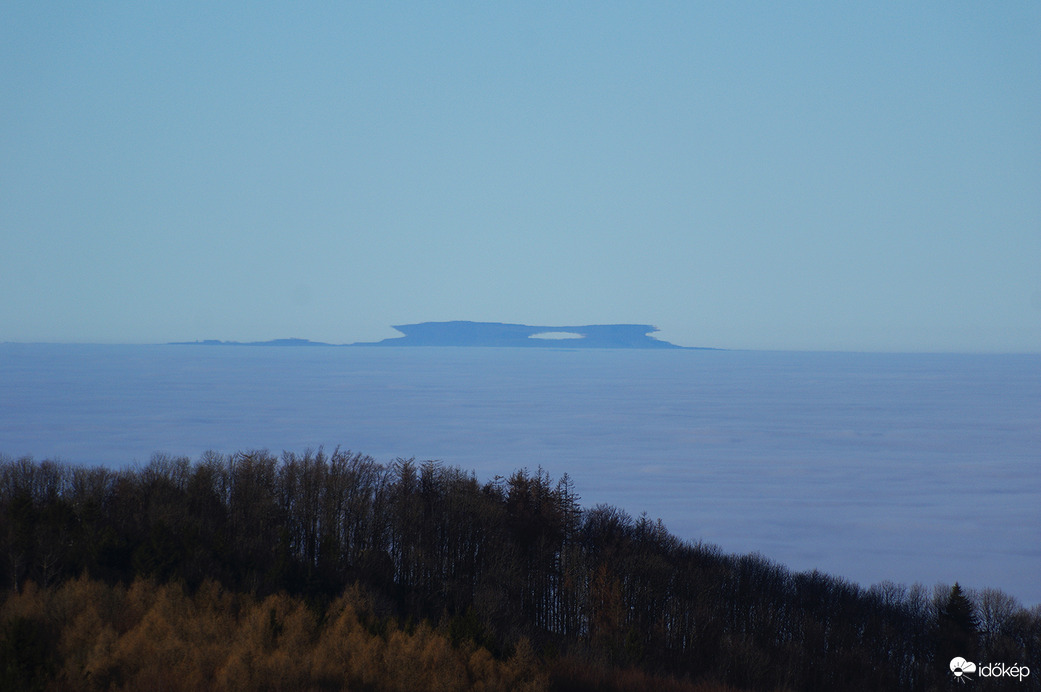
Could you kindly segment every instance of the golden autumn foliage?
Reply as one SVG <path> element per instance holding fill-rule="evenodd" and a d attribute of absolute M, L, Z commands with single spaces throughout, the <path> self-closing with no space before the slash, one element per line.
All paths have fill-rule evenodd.
<path fill-rule="evenodd" d="M 329 690 L 512 690 L 530 692 L 548 689 L 548 677 L 527 641 L 522 639 L 511 657 L 502 661 L 468 641 L 454 648 L 446 635 L 426 623 L 407 629 L 375 619 L 365 596 L 358 589 L 349 589 L 319 616 L 301 599 L 278 593 L 263 599 L 227 592 L 211 580 L 189 595 L 179 584 L 158 584 L 149 580 L 135 580 L 129 587 L 112 586 L 84 577 L 45 590 L 28 582 L 20 593 L 10 593 L 0 608 L 0 623 L 29 622 L 52 641 L 51 656 L 38 669 L 47 676 L 22 680 L 39 689 L 70 690 Z"/>

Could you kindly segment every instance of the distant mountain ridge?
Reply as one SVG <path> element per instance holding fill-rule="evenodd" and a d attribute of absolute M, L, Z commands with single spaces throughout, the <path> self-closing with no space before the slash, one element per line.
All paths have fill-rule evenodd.
<path fill-rule="evenodd" d="M 657 330 L 655 326 L 630 324 L 565 326 L 539 326 L 492 322 L 452 321 L 448 322 L 431 322 L 393 326 L 405 335 L 367 344 L 359 343 L 355 346 L 436 346 L 558 348 L 562 347 L 573 348 L 677 349 L 682 347 L 648 336 Z"/>
<path fill-rule="evenodd" d="M 494 322 L 448 321 L 392 326 L 404 336 L 385 339 L 377 342 L 360 342 L 346 345 L 358 347 L 497 347 L 599 349 L 689 349 L 650 336 L 657 328 L 651 325 L 627 324 L 565 326 L 539 326 Z M 335 345 L 296 338 L 255 342 L 247 342 L 208 340 L 191 342 L 174 342 L 174 345 L 288 346 L 293 347 Z"/>
<path fill-rule="evenodd" d="M 217 340 L 211 339 L 199 341 L 185 342 L 171 342 L 167 345 L 192 345 L 215 346 L 288 346 L 292 347 L 307 346 L 337 346 L 337 344 L 332 344 L 321 342 L 317 342 L 299 338 L 285 338 L 265 341 L 246 342 Z"/>

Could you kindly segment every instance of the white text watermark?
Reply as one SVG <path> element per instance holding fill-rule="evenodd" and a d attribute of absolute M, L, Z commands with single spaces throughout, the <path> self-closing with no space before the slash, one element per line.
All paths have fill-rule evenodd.
<path fill-rule="evenodd" d="M 960 682 L 973 679 L 973 675 L 983 678 L 1016 678 L 1021 682 L 1031 674 L 1028 666 L 1021 666 L 1016 663 L 1010 665 L 1003 663 L 976 663 L 969 661 L 962 657 L 955 657 L 950 662 L 949 667 L 956 680 Z"/>

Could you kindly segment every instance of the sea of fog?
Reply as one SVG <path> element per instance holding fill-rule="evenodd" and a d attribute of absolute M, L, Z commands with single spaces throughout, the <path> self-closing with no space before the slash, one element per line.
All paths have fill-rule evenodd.
<path fill-rule="evenodd" d="M 884 580 L 1001 588 L 1029 605 L 1041 603 L 1041 356 L 541 349 L 38 345 L 0 343 L 0 454 L 115 467 L 146 463 L 155 451 L 195 458 L 204 451 L 287 450 L 341 446 L 388 462 L 397 457 L 433 459 L 474 471 L 481 480 L 541 466 L 555 478 L 570 473 L 585 507 L 608 502 L 638 516 L 644 510 L 682 538 L 715 543 L 728 552 L 758 552 L 795 570 L 820 569 L 866 585 Z"/>

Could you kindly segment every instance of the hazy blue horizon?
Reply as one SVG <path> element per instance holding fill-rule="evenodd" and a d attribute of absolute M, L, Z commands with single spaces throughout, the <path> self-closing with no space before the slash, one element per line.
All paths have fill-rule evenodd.
<path fill-rule="evenodd" d="M 291 340 L 307 341 L 316 346 L 340 347 L 349 346 L 365 347 L 373 344 L 365 341 L 325 342 L 295 334 L 287 336 L 277 336 L 260 341 L 248 341 L 231 337 L 222 340 L 204 336 L 164 341 L 128 341 L 22 340 L 0 340 L 0 345 L 81 346 L 166 346 L 179 345 L 204 347 L 215 341 L 224 346 L 245 348 L 264 345 L 268 342 Z M 1041 350 L 938 350 L 900 350 L 833 348 L 806 349 L 802 348 L 733 348 L 719 347 L 708 344 L 676 344 L 686 350 L 710 350 L 757 353 L 820 354 L 930 355 L 1031 356 L 1041 355 Z M 409 346 L 404 348 L 473 348 L 465 346 L 432 347 L 424 346 Z M 401 333 L 395 331 L 384 339 L 400 337 Z M 559 348 L 568 349 L 568 344 L 562 339 Z M 641 350 L 619 347 L 615 350 Z M 656 332 L 654 338 L 661 338 Z"/>
<path fill-rule="evenodd" d="M 559 324 L 656 323 L 663 339 L 679 345 L 755 350 L 905 352 L 1041 352 L 1041 127 L 1041 4 L 1034 2 L 825 4 L 814 2 L 335 3 L 305 6 L 254 2 L 75 3 L 60 7 L 16 0 L 0 6 L 0 342 L 160 343 L 198 339 L 258 341 L 295 336 L 334 344 L 394 337 L 389 325 L 457 319 Z"/>
<path fill-rule="evenodd" d="M 735 352 L 764 353 L 811 354 L 817 353 L 826 354 L 929 355 L 1033 356 L 1041 355 L 1041 351 L 1016 350 L 1006 351 L 982 350 L 908 350 L 836 349 L 731 348 L 709 346 L 683 346 L 684 350 L 713 350 Z M 156 342 L 146 341 L 100 341 L 22 340 L 0 341 L 0 345 L 83 346 L 135 346 L 204 345 L 208 339 L 200 338 L 192 341 L 182 340 Z M 316 341 L 315 344 L 333 347 L 356 346 L 361 347 L 371 345 L 366 342 L 329 343 Z M 222 340 L 222 345 L 248 347 L 255 346 L 253 342 L 240 341 L 232 338 L 227 340 Z M 276 341 L 282 338 L 291 339 L 304 339 L 304 337 L 275 337 L 270 341 Z M 404 348 L 471 348 L 469 347 L 424 347 L 403 347 Z M 611 350 L 640 350 L 621 347 Z M 560 349 L 567 349 L 567 345 L 562 345 Z"/>

